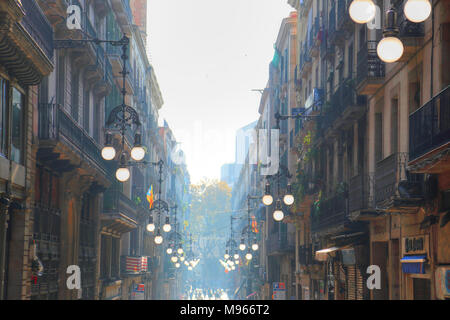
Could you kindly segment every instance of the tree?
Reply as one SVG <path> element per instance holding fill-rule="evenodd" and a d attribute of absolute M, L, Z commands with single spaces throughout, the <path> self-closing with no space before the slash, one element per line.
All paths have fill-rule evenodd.
<path fill-rule="evenodd" d="M 203 263 L 200 263 L 202 279 L 207 283 L 215 284 L 217 286 L 223 281 L 225 281 L 225 274 L 223 268 L 219 262 L 219 258 L 222 258 L 225 248 L 225 244 L 229 235 L 229 221 L 231 206 L 231 189 L 225 182 L 209 179 L 203 179 L 199 184 L 191 185 L 191 213 L 190 230 L 192 234 L 204 240 L 201 254 Z"/>

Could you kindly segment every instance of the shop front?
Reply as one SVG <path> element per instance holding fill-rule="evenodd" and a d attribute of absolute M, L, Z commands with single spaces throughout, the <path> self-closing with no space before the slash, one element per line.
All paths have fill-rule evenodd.
<path fill-rule="evenodd" d="M 402 276 L 404 280 L 406 299 L 421 300 L 428 300 L 432 299 L 432 263 L 430 253 L 429 234 L 425 235 L 420 235 L 404 237 L 402 239 L 402 251 L 401 266 Z"/>

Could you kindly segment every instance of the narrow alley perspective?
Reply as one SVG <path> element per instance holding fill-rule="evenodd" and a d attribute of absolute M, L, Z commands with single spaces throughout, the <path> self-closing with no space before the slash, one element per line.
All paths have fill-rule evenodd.
<path fill-rule="evenodd" d="M 0 309 L 6 300 L 155 300 L 175 304 L 148 305 L 167 309 L 167 319 L 193 319 L 238 316 L 281 318 L 281 300 L 291 300 L 293 311 L 307 306 L 307 300 L 450 300 L 450 0 L 0 0 Z"/>

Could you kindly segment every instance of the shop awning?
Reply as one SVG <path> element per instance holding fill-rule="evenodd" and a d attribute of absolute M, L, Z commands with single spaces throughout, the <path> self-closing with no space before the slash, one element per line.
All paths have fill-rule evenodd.
<path fill-rule="evenodd" d="M 319 261 L 326 261 L 328 258 L 329 254 L 331 254 L 340 249 L 337 247 L 331 247 L 329 248 L 323 249 L 315 252 L 315 259 Z"/>
<path fill-rule="evenodd" d="M 427 259 L 427 255 L 413 255 L 411 256 L 404 256 L 401 260 L 402 266 L 402 270 L 404 273 L 413 274 L 425 274 L 425 263 Z"/>

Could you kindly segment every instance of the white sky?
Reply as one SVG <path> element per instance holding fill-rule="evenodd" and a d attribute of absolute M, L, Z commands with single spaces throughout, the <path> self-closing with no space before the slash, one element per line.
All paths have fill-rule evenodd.
<path fill-rule="evenodd" d="M 160 114 L 168 123 L 181 147 L 185 152 L 192 183 L 196 183 L 201 177 L 220 178 L 220 168 L 223 163 L 234 162 L 235 134 L 238 129 L 258 119 L 258 112 L 260 93 L 250 90 L 264 88 L 268 79 L 268 66 L 274 54 L 273 47 L 283 18 L 287 17 L 294 9 L 287 4 L 287 0 L 148 0 L 148 37 L 150 58 L 155 71 L 164 101 Z"/>

